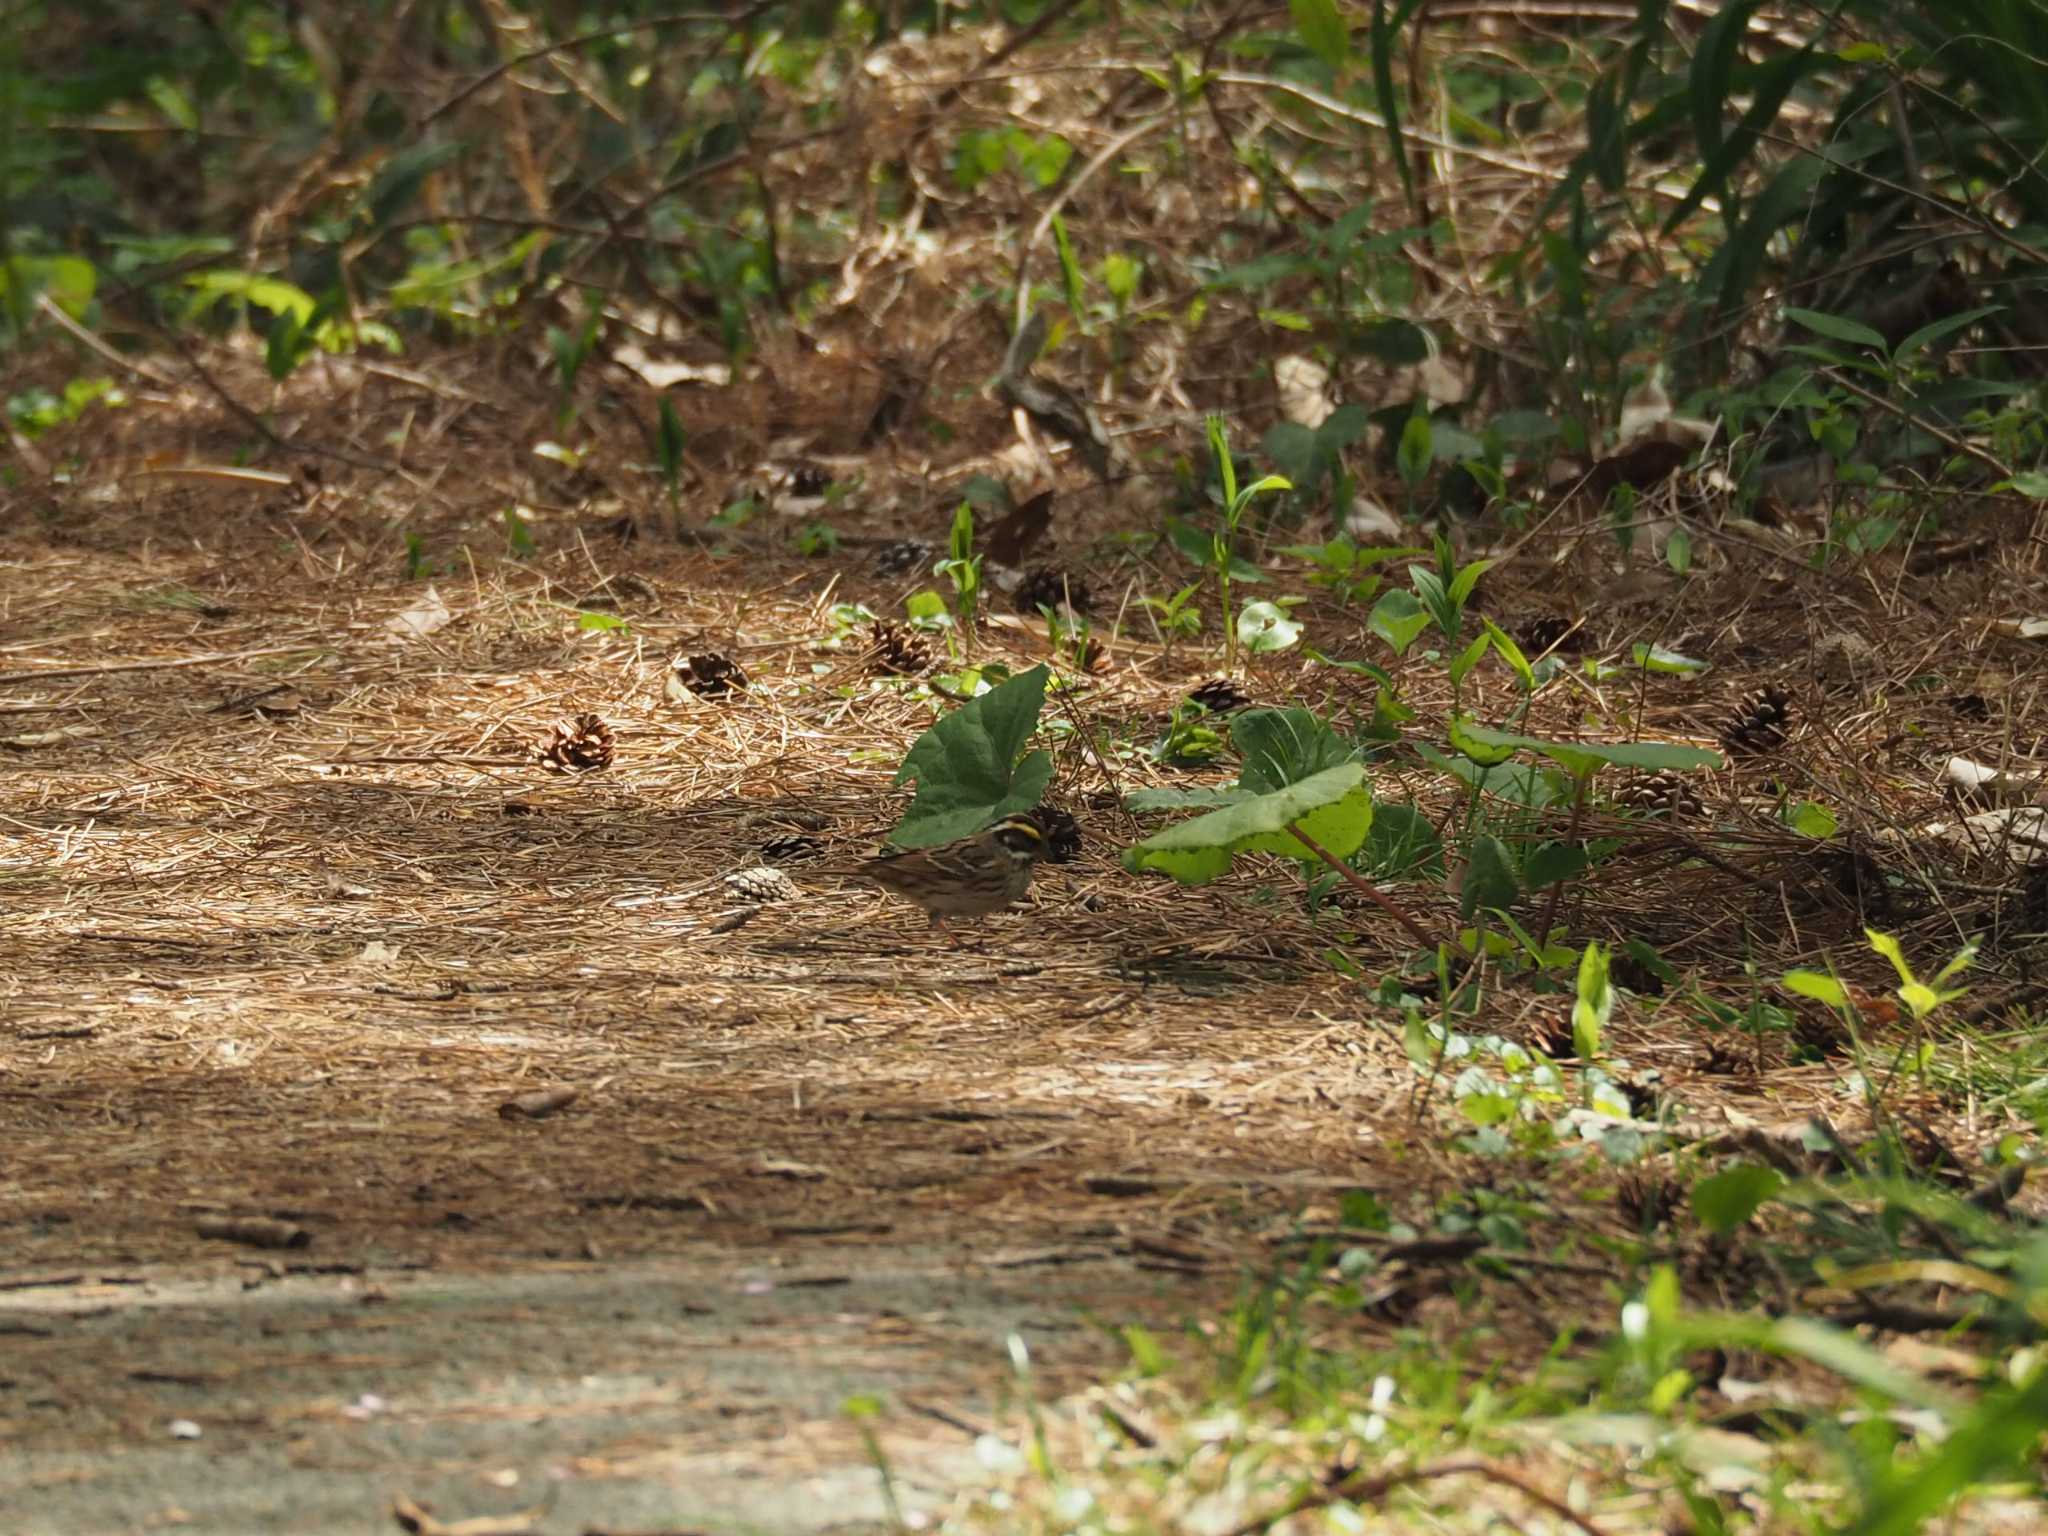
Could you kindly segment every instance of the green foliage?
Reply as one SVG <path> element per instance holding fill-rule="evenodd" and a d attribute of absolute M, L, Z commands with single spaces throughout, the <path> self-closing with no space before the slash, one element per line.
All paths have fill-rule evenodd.
<path fill-rule="evenodd" d="M 952 616 L 963 638 L 971 636 L 975 623 L 981 585 L 982 556 L 975 552 L 975 522 L 972 502 L 963 500 L 956 511 L 949 538 L 949 555 L 937 566 L 937 572 L 951 583 L 953 589 Z"/>
<path fill-rule="evenodd" d="M 1126 852 L 1124 863 L 1132 872 L 1159 870 L 1186 884 L 1203 884 L 1224 874 L 1236 854 L 1260 851 L 1307 862 L 1318 857 L 1293 834 L 1295 827 L 1340 860 L 1355 853 L 1364 842 L 1372 819 L 1372 799 L 1364 784 L 1364 765 L 1351 761 L 1288 785 L 1243 799 L 1207 815 L 1183 822 L 1145 839 Z"/>
<path fill-rule="evenodd" d="M 1052 775 L 1052 757 L 1042 749 L 1025 754 L 1024 748 L 1038 723 L 1050 670 L 1042 664 L 1012 678 L 947 714 L 920 736 L 902 762 L 894 782 L 917 784 L 913 803 L 888 840 L 903 848 L 931 846 L 968 835 L 990 822 L 1038 804 Z"/>
<path fill-rule="evenodd" d="M 1697 1181 L 1691 1189 L 1690 1198 L 1695 1215 L 1710 1232 L 1727 1235 L 1744 1224 L 1785 1186 L 1784 1176 L 1773 1169 L 1758 1164 L 1738 1163 Z"/>

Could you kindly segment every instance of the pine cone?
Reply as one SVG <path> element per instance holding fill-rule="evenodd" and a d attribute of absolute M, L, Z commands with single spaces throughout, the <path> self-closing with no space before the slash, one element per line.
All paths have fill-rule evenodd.
<path fill-rule="evenodd" d="M 738 870 L 730 873 L 724 879 L 725 885 L 741 899 L 758 904 L 766 904 L 793 898 L 799 893 L 796 884 L 779 869 L 763 865 Z"/>
<path fill-rule="evenodd" d="M 832 472 L 813 462 L 798 460 L 779 467 L 778 477 L 782 488 L 788 496 L 800 499 L 812 500 L 823 497 L 833 480 Z"/>
<path fill-rule="evenodd" d="M 1515 633 L 1516 642 L 1528 657 L 1534 658 L 1554 648 L 1564 652 L 1578 652 L 1584 648 L 1584 628 L 1563 615 L 1545 615 L 1526 622 Z"/>
<path fill-rule="evenodd" d="M 1733 756 L 1756 756 L 1774 751 L 1784 744 L 1791 715 L 1791 700 L 1784 690 L 1773 685 L 1757 690 L 1744 698 L 1721 732 L 1720 743 Z"/>
<path fill-rule="evenodd" d="M 804 863 L 821 856 L 825 850 L 824 843 L 818 839 L 803 833 L 784 833 L 765 839 L 758 847 L 758 854 L 765 863 L 775 865 Z"/>
<path fill-rule="evenodd" d="M 1613 794 L 1614 803 L 1651 814 L 1679 818 L 1701 814 L 1705 806 L 1685 777 L 1670 770 L 1636 776 L 1619 787 Z"/>
<path fill-rule="evenodd" d="M 728 657 L 712 653 L 702 655 L 680 656 L 671 659 L 669 676 L 665 680 L 665 691 L 671 699 L 678 698 L 683 690 L 704 697 L 722 697 L 749 687 L 749 680 L 739 665 Z"/>
<path fill-rule="evenodd" d="M 614 741 L 609 726 L 594 712 L 558 719 L 533 748 L 538 763 L 549 771 L 559 773 L 596 771 L 610 767 L 614 757 Z"/>
<path fill-rule="evenodd" d="M 1226 678 L 1217 678 L 1201 684 L 1188 694 L 1188 701 L 1199 705 L 1216 714 L 1227 714 L 1246 707 L 1252 702 L 1250 696 L 1235 682 Z"/>
<path fill-rule="evenodd" d="M 914 540 L 900 540 L 882 546 L 875 552 L 874 563 L 877 574 L 885 576 L 900 575 L 928 564 L 934 555 L 933 547 L 925 542 Z"/>
<path fill-rule="evenodd" d="M 872 664 L 877 670 L 894 675 L 913 676 L 923 673 L 932 663 L 932 653 L 928 640 L 916 631 L 892 621 L 877 619 L 870 629 L 870 651 Z"/>
<path fill-rule="evenodd" d="M 1078 821 L 1069 813 L 1051 805 L 1041 804 L 1028 813 L 1045 835 L 1044 861 L 1051 863 L 1068 863 L 1077 855 L 1083 842 Z"/>
<path fill-rule="evenodd" d="M 1100 676 L 1111 670 L 1113 663 L 1109 648 L 1099 635 L 1091 633 L 1078 638 L 1073 648 L 1073 663 L 1077 670 L 1091 675 Z"/>
<path fill-rule="evenodd" d="M 1058 614 L 1064 611 L 1085 614 L 1093 613 L 1091 594 L 1082 580 L 1057 567 L 1041 566 L 1028 571 L 1014 595 L 1017 612 L 1032 616 L 1044 608 Z"/>
<path fill-rule="evenodd" d="M 1616 1205 L 1628 1225 L 1638 1233 L 1647 1233 L 1665 1225 L 1686 1206 L 1687 1198 L 1686 1185 L 1668 1175 L 1635 1169 L 1624 1175 L 1615 1190 Z"/>

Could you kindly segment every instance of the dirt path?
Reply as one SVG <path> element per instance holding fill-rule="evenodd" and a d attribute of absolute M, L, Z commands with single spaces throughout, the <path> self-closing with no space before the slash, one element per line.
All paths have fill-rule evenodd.
<path fill-rule="evenodd" d="M 1167 1316 L 1186 1299 L 1109 1257 L 1046 1268 L 990 1266 L 965 1253 L 883 1241 L 782 1243 L 774 1252 L 708 1244 L 660 1261 L 463 1264 L 269 1280 L 143 1266 L 110 1278 L 12 1290 L 0 1310 L 7 1451 L 0 1455 L 0 1508 L 16 1536 L 61 1536 L 185 1528 L 216 1532 L 337 1532 L 381 1529 L 390 1499 L 405 1495 L 451 1519 L 545 1505 L 539 1529 L 806 1533 L 889 1528 L 877 1474 L 842 1404 L 857 1394 L 881 1401 L 877 1429 L 903 1509 L 932 1512 L 975 1470 L 972 1429 L 997 1422 L 1007 1334 L 1022 1336 L 1055 1385 L 1108 1353 L 1078 1314 Z"/>
<path fill-rule="evenodd" d="M 389 630 L 427 585 L 360 562 L 351 532 L 301 527 L 341 565 L 274 535 L 262 507 L 177 494 L 153 502 L 147 531 L 65 513 L 50 528 L 13 518 L 0 654 L 0 1186 L 0 1527 L 32 1532 L 377 1530 L 393 1494 L 432 1500 L 447 1519 L 555 1501 L 541 1529 L 856 1530 L 880 1516 L 876 1478 L 841 1403 L 855 1393 L 882 1400 L 879 1432 L 911 1503 L 941 1504 L 1009 1387 L 1008 1335 L 1026 1340 L 1048 1394 L 1117 1359 L 1105 1327 L 1136 1317 L 1167 1331 L 1235 1288 L 1251 1235 L 1384 1164 L 1375 1123 L 1398 1112 L 1399 1046 L 1325 965 L 1297 908 L 1265 906 L 1254 883 L 1193 895 L 1138 888 L 1115 868 L 1112 813 L 1077 779 L 1089 841 L 1080 860 L 1041 879 L 1034 912 L 995 919 L 954 950 L 881 893 L 792 871 L 799 893 L 747 920 L 721 879 L 779 835 L 857 849 L 889 824 L 893 765 L 934 710 L 814 648 L 828 570 L 796 563 L 773 601 L 745 595 L 760 568 L 666 549 L 632 557 L 645 594 L 626 631 L 587 632 L 552 594 L 587 571 L 587 546 L 485 582 L 438 579 L 450 620 L 426 638 Z M 619 742 L 610 771 L 565 781 L 503 763 L 555 717 L 600 710 Z M 666 654 L 714 644 L 744 658 L 754 687 L 724 701 L 662 697 Z M 253 1216 L 298 1225 L 310 1245 L 274 1251 L 201 1236 L 201 1221 Z M 500 1113 L 509 1099 L 563 1089 L 575 1099 L 540 1119 Z"/>

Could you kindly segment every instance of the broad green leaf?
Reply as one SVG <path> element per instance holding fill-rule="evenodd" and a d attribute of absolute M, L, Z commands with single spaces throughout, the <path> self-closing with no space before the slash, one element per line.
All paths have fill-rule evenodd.
<path fill-rule="evenodd" d="M 1503 842 L 1490 834 L 1483 834 L 1471 840 L 1460 892 L 1460 916 L 1467 919 L 1480 909 L 1506 909 L 1520 893 L 1520 882 L 1511 855 Z"/>
<path fill-rule="evenodd" d="M 45 291 L 65 315 L 82 320 L 96 290 L 97 272 L 90 262 L 74 256 L 34 256 L 16 255 L 0 261 L 0 300 L 9 301 L 9 306 L 23 311 L 36 294 Z"/>
<path fill-rule="evenodd" d="M 1514 745 L 1503 746 L 1486 740 L 1480 735 L 1468 716 L 1454 715 L 1448 723 L 1447 732 L 1449 742 L 1453 749 L 1481 767 L 1494 767 L 1504 763 L 1514 756 L 1517 749 Z"/>
<path fill-rule="evenodd" d="M 1525 854 L 1522 865 L 1522 877 L 1525 888 L 1533 893 L 1561 881 L 1573 879 L 1584 873 L 1590 865 L 1590 856 L 1585 845 L 1578 842 L 1552 841 L 1538 844 Z"/>
<path fill-rule="evenodd" d="M 1692 1187 L 1691 1202 L 1695 1213 L 1704 1225 L 1717 1234 L 1726 1235 L 1750 1219 L 1760 1207 L 1784 1188 L 1785 1178 L 1774 1169 L 1758 1164 L 1738 1164 L 1702 1179 Z"/>
<path fill-rule="evenodd" d="M 1421 632 L 1431 621 L 1430 615 L 1411 593 L 1396 589 L 1383 594 L 1374 607 L 1368 619 L 1369 627 L 1391 646 L 1396 655 L 1403 655 Z"/>
<path fill-rule="evenodd" d="M 1396 803 L 1377 806 L 1365 848 L 1359 858 L 1362 865 L 1383 879 L 1442 877 L 1442 842 L 1430 819 L 1413 806 Z"/>
<path fill-rule="evenodd" d="M 893 783 L 916 782 L 915 800 L 889 841 L 905 848 L 929 846 L 966 836 L 999 817 L 1037 805 L 1052 774 L 1052 760 L 1043 749 L 1018 759 L 1039 718 L 1049 672 L 1042 663 L 948 713 L 920 736 L 904 759 Z"/>
<path fill-rule="evenodd" d="M 1370 829 L 1373 807 L 1362 764 L 1350 761 L 1293 784 L 1165 829 L 1126 851 L 1123 864 L 1132 871 L 1159 870 L 1186 884 L 1202 884 L 1225 873 L 1236 853 L 1264 852 L 1303 861 L 1316 858 L 1288 829 L 1295 824 L 1333 856 L 1346 859 L 1362 845 Z"/>
<path fill-rule="evenodd" d="M 1838 819 L 1830 809 L 1820 803 L 1808 800 L 1784 812 L 1784 822 L 1800 834 L 1816 840 L 1823 840 L 1833 837 L 1838 829 Z"/>
<path fill-rule="evenodd" d="M 1261 794 L 1280 789 L 1356 759 L 1357 750 L 1315 713 L 1302 707 L 1279 709 L 1255 709 L 1242 712 L 1233 721 L 1230 737 L 1243 757 L 1242 786 L 1251 793 Z"/>
<path fill-rule="evenodd" d="M 1530 763 L 1507 763 L 1490 769 L 1461 755 L 1446 754 L 1426 742 L 1416 742 L 1413 747 L 1417 754 L 1434 767 L 1471 787 L 1484 789 L 1488 794 L 1518 805 L 1539 808 L 1556 803 L 1562 797 L 1555 770 L 1547 770 Z"/>
<path fill-rule="evenodd" d="M 943 628 L 951 625 L 951 613 L 944 597 L 934 589 L 923 589 L 907 597 L 904 602 L 906 616 L 914 626 L 922 628 Z"/>

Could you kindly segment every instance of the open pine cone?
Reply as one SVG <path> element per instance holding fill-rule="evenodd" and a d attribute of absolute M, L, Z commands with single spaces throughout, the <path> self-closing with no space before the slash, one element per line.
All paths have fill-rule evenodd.
<path fill-rule="evenodd" d="M 1235 682 L 1226 678 L 1217 678 L 1203 683 L 1190 692 L 1188 700 L 1205 708 L 1216 714 L 1227 714 L 1246 707 L 1252 702 L 1250 696 Z"/>
<path fill-rule="evenodd" d="M 1064 611 L 1083 614 L 1092 613 L 1092 597 L 1085 583 L 1078 577 L 1057 567 L 1039 566 L 1028 572 L 1014 594 L 1015 607 L 1021 614 L 1036 615 L 1042 607 L 1060 615 Z"/>
<path fill-rule="evenodd" d="M 1743 699 L 1720 733 L 1720 743 L 1733 756 L 1756 756 L 1775 751 L 1786 742 L 1791 714 L 1791 699 L 1784 690 L 1773 685 L 1756 690 Z"/>
<path fill-rule="evenodd" d="M 914 630 L 892 621 L 877 619 L 870 628 L 870 653 L 872 664 L 878 671 L 903 676 L 913 676 L 923 673 L 933 660 L 930 646 L 925 637 Z"/>
<path fill-rule="evenodd" d="M 875 552 L 874 565 L 877 574 L 884 576 L 900 575 L 927 565 L 936 553 L 930 544 L 914 539 L 904 539 L 883 545 Z"/>
<path fill-rule="evenodd" d="M 1674 819 L 1701 814 L 1703 802 L 1683 775 L 1668 771 L 1637 775 L 1614 791 L 1613 800 L 1618 805 Z"/>
<path fill-rule="evenodd" d="M 610 767 L 614 758 L 614 742 L 610 727 L 594 712 L 558 719 L 534 745 L 535 758 L 543 768 L 558 773 L 598 771 Z"/>
<path fill-rule="evenodd" d="M 674 657 L 670 663 L 670 672 L 665 681 L 665 690 L 672 699 L 686 691 L 702 697 L 722 697 L 748 688 L 749 680 L 740 666 L 730 658 L 715 653 Z"/>

